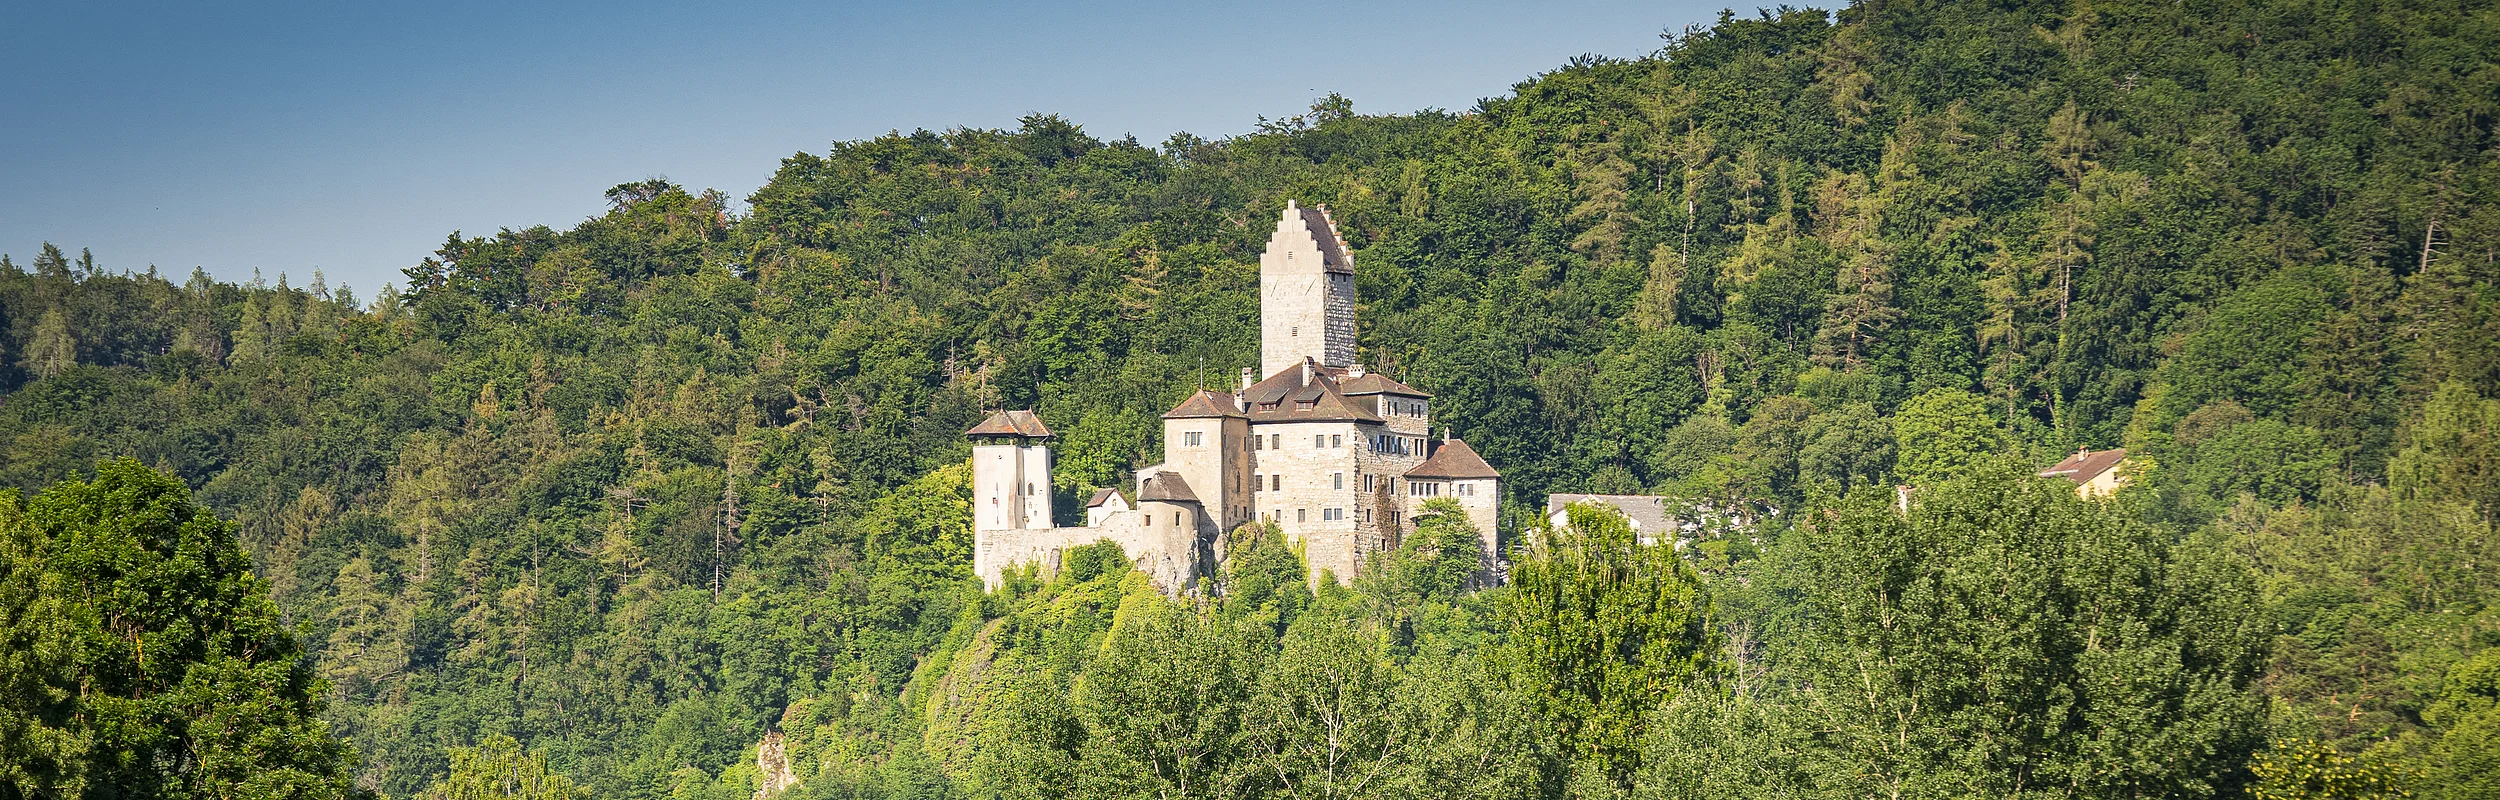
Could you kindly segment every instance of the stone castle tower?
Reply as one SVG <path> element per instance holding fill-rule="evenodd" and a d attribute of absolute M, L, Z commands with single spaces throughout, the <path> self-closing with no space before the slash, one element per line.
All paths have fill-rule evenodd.
<path fill-rule="evenodd" d="M 1303 208 L 1290 199 L 1261 259 L 1262 364 L 1259 375 L 1272 375 L 1310 360 L 1321 366 L 1341 368 L 1354 364 L 1357 351 L 1353 266 L 1332 220 L 1324 208 Z"/>
<path fill-rule="evenodd" d="M 1245 368 L 1232 392 L 1199 389 L 1163 415 L 1163 462 L 1136 469 L 1135 503 L 1115 490 L 1095 491 L 1083 527 L 1057 528 L 1051 514 L 1050 433 L 1030 411 L 999 411 L 966 433 L 974 442 L 975 571 L 993 589 L 1019 564 L 1054 571 L 1067 548 L 1111 540 L 1165 592 L 1184 592 L 1221 561 L 1229 533 L 1254 521 L 1275 524 L 1300 550 L 1314 580 L 1349 582 L 1378 554 L 1398 547 L 1432 499 L 1451 498 L 1482 536 L 1480 557 L 1489 570 L 1494 563 L 1500 475 L 1466 443 L 1435 431 L 1432 395 L 1358 364 L 1352 261 L 1328 212 L 1289 201 L 1261 258 L 1261 372 Z"/>

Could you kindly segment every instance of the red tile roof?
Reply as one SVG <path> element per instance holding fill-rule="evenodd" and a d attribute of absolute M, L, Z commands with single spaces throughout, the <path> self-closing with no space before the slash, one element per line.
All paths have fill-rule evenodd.
<path fill-rule="evenodd" d="M 1406 472 L 1404 477 L 1430 479 L 1476 479 L 1499 478 L 1500 474 L 1462 440 L 1450 439 L 1442 442 L 1424 462 Z"/>
<path fill-rule="evenodd" d="M 1125 503 L 1125 498 L 1118 490 L 1110 488 L 1102 488 L 1095 491 L 1085 506 L 1090 509 L 1101 506 L 1118 497 Z"/>
<path fill-rule="evenodd" d="M 1212 418 L 1222 417 L 1242 417 L 1247 416 L 1237 408 L 1234 395 L 1210 391 L 1202 389 L 1194 393 L 1170 411 L 1163 415 L 1164 419 Z"/>
<path fill-rule="evenodd" d="M 2079 485 L 2086 484 L 2119 465 L 2126 458 L 2127 450 L 2123 448 L 2095 451 L 2085 449 L 2038 473 L 2038 477 L 2063 477 Z"/>

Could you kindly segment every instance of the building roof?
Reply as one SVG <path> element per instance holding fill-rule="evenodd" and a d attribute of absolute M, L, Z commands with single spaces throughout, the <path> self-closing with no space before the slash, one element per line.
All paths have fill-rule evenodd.
<path fill-rule="evenodd" d="M 1287 214 L 1298 213 L 1311 233 L 1323 258 L 1323 269 L 1328 272 L 1352 273 L 1353 269 L 1350 258 L 1331 218 L 1324 206 L 1312 207 L 1299 207 L 1295 201 L 1288 200 Z"/>
<path fill-rule="evenodd" d="M 1418 398 L 1431 398 L 1430 394 L 1377 373 L 1367 372 L 1359 376 L 1343 378 L 1338 385 L 1341 391 L 1347 396 L 1362 396 L 1376 394 L 1390 394 Z"/>
<path fill-rule="evenodd" d="M 1028 410 L 995 411 L 980 424 L 964 433 L 968 436 L 1019 436 L 1029 438 L 1051 438 L 1055 436 L 1032 411 Z"/>
<path fill-rule="evenodd" d="M 1462 440 L 1450 439 L 1441 442 L 1424 462 L 1406 472 L 1404 477 L 1434 479 L 1476 479 L 1499 478 L 1500 474 Z"/>
<path fill-rule="evenodd" d="M 1339 388 L 1336 375 L 1340 371 L 1318 366 L 1306 360 L 1306 364 L 1286 369 L 1250 387 L 1242 393 L 1250 405 L 1249 418 L 1253 423 L 1350 421 L 1380 422 L 1382 417 L 1362 404 L 1350 401 Z"/>
<path fill-rule="evenodd" d="M 1163 415 L 1164 419 L 1213 418 L 1226 417 L 1243 417 L 1248 416 L 1237 408 L 1234 395 L 1201 389 L 1191 395 L 1170 411 Z"/>
<path fill-rule="evenodd" d="M 1677 502 L 1664 496 L 1633 495 L 1572 494 L 1557 493 L 1549 496 L 1547 515 L 1551 515 L 1574 503 L 1583 503 L 1611 508 L 1624 515 L 1638 531 L 1659 532 L 1676 530 L 1679 523 L 1669 504 Z"/>
<path fill-rule="evenodd" d="M 1140 502 L 1153 501 L 1198 504 L 1202 503 L 1181 476 L 1175 473 L 1163 472 L 1151 476 L 1143 480 L 1139 496 Z"/>
<path fill-rule="evenodd" d="M 1102 488 L 1096 490 L 1086 504 L 1086 508 L 1093 508 L 1102 506 L 1114 499 L 1119 499 L 1126 505 L 1126 499 L 1118 490 L 1111 488 Z"/>
<path fill-rule="evenodd" d="M 2094 451 L 2082 448 L 2077 453 L 2038 473 L 2038 477 L 2056 477 L 2065 478 L 2079 485 L 2089 483 L 2120 464 L 2126 458 L 2127 450 L 2122 448 Z"/>

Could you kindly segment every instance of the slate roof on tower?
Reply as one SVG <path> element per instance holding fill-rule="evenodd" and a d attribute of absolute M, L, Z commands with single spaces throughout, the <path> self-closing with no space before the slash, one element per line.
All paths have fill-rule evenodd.
<path fill-rule="evenodd" d="M 1223 417 L 1242 417 L 1246 415 L 1237 408 L 1234 395 L 1202 389 L 1194 393 L 1164 415 L 1164 419 L 1213 418 Z"/>
<path fill-rule="evenodd" d="M 980 424 L 964 433 L 968 436 L 1019 436 L 1029 438 L 1051 438 L 1055 436 L 1031 410 L 1015 410 L 994 412 Z"/>
<path fill-rule="evenodd" d="M 1155 501 L 1200 504 L 1201 502 L 1181 476 L 1175 473 L 1165 472 L 1153 475 L 1144 480 L 1139 495 L 1140 502 Z"/>
<path fill-rule="evenodd" d="M 1323 256 L 1323 268 L 1329 272 L 1353 273 L 1353 269 L 1350 258 L 1331 218 L 1324 206 L 1314 207 L 1301 207 L 1289 200 L 1289 204 L 1300 214 L 1305 225 L 1311 232 Z"/>
<path fill-rule="evenodd" d="M 1332 369 L 1309 364 L 1307 360 L 1304 365 L 1283 370 L 1242 392 L 1250 406 L 1249 418 L 1253 423 L 1350 421 L 1381 422 L 1381 418 L 1364 404 L 1350 401 L 1340 389 Z"/>
<path fill-rule="evenodd" d="M 1431 479 L 1478 479 L 1499 478 L 1500 474 L 1462 440 L 1450 439 L 1440 443 L 1423 463 L 1405 473 L 1405 477 Z"/>

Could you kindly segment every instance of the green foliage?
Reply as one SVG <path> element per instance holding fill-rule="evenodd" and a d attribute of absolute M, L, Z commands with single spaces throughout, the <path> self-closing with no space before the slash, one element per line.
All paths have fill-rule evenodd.
<path fill-rule="evenodd" d="M 525 753 L 517 741 L 508 736 L 492 735 L 475 747 L 454 748 L 451 752 L 449 774 L 417 795 L 422 800 L 575 800 L 589 795 L 562 775 L 551 771 L 543 754 Z"/>
<path fill-rule="evenodd" d="M 2500 647 L 2489 648 L 2449 670 L 2443 696 L 2423 714 L 2427 722 L 2441 730 L 2441 736 L 2430 746 L 2421 783 L 2426 797 L 2462 800 L 2500 797 Z"/>
<path fill-rule="evenodd" d="M 1894 470 L 1905 483 L 1916 486 L 1932 485 L 1971 472 L 1992 455 L 2004 449 L 2003 435 L 1981 397 L 1956 389 L 1932 389 L 1905 403 L 1892 419 L 1893 435 L 1901 450 Z"/>
<path fill-rule="evenodd" d="M 195 506 L 181 482 L 126 459 L 100 463 L 93 480 L 58 483 L 22 505 L 14 494 L 0 496 L 0 641 L 8 642 L 6 694 L 0 696 L 0 786 L 13 796 L 308 797 L 349 795 L 350 753 L 321 720 L 319 685 L 236 540 L 234 526 Z"/>
<path fill-rule="evenodd" d="M 1840 496 L 1864 487 L 1884 485 L 1894 466 L 1897 445 L 1893 430 L 1876 413 L 1870 404 L 1854 403 L 1837 410 L 1814 415 L 1805 424 L 1802 435 L 1803 445 L 1797 454 L 1798 482 L 1808 489 L 1826 496 Z"/>
<path fill-rule="evenodd" d="M 1453 497 L 1428 499 L 1415 519 L 1415 531 L 1404 538 L 1398 549 L 1369 565 L 1362 577 L 1368 591 L 1404 600 L 1454 601 L 1475 585 L 1487 566 L 1488 552 L 1482 535 Z"/>
<path fill-rule="evenodd" d="M 1309 575 L 1287 539 L 1267 529 L 1231 533 L 1223 571 L 1152 636 L 1209 637 L 1241 663 L 1217 713 L 1243 717 L 1293 630 L 1362 644 L 1388 675 L 1349 707 L 1390 710 L 1377 794 L 1429 796 L 1620 790 L 1634 774 L 1707 775 L 1717 795 L 1853 785 L 1868 741 L 1789 738 L 1808 595 L 1773 592 L 1849 494 L 1958 480 L 1981 464 L 2125 444 L 2138 480 L 2117 502 L 2169 530 L 2093 522 L 2172 574 L 2188 574 L 2177 541 L 2220 542 L 2255 566 L 2262 602 L 2244 615 L 2273 629 L 2263 681 L 2275 738 L 2466 765 L 2481 723 L 2435 716 L 2450 668 L 2497 644 L 2492 409 L 2500 384 L 2493 115 L 2495 30 L 2473 4 L 1896 3 L 1725 16 L 1637 59 L 1579 58 L 1463 111 L 1367 116 L 1341 97 L 1238 137 L 1102 140 L 1066 118 L 1036 113 L 1009 129 L 911 130 L 792 155 L 743 203 L 649 179 L 609 189 L 607 212 L 576 225 L 452 235 L 367 306 L 341 287 L 133 274 L 45 243 L 24 270 L 0 256 L 0 482 L 33 491 L 121 454 L 168 470 L 224 515 L 328 687 L 324 716 L 364 752 L 359 781 L 407 797 L 450 773 L 449 749 L 506 734 L 600 797 L 746 796 L 757 742 L 786 733 L 801 796 L 1056 796 L 1153 784 L 1122 765 L 1181 763 L 1069 704 L 1137 578 L 1096 549 L 1069 574 L 981 597 L 970 578 L 961 432 L 994 407 L 1035 407 L 1061 434 L 1059 493 L 1121 482 L 1156 450 L 1157 416 L 1202 381 L 1255 361 L 1256 256 L 1286 200 L 1327 205 L 1358 259 L 1366 365 L 1435 393 L 1436 415 L 1504 472 L 1505 538 L 1516 542 L 1552 490 L 1658 490 L 1781 514 L 1687 553 L 1727 646 L 1721 678 L 1639 673 L 1683 688 L 1673 698 L 1529 693 L 1505 668 L 1513 589 L 1454 593 L 1453 527 L 1410 538 L 1349 591 Z M 1919 700 L 1921 731 L 1985 732 L 1967 750 L 1905 749 L 1902 763 L 1936 763 L 1934 792 L 2011 792 L 2016 753 L 2147 793 L 2230 791 L 2222 733 L 2238 710 L 2177 711 L 2152 723 L 2082 727 L 1987 725 L 1996 707 L 2067 708 L 2009 687 L 1935 699 L 1951 674 L 1859 700 L 1868 709 Z M 2065 654 L 2016 646 L 2073 631 L 2060 602 L 1962 587 L 1971 602 L 2041 626 L 2019 633 L 1931 608 L 1946 640 L 1892 642 L 1933 664 L 1950 644 L 2069 669 Z M 0 690 L 39 699 L 75 638 L 69 615 L 28 612 L 1 654 Z M 1265 792 L 1310 759 L 1259 762 L 1233 730 L 1191 790 Z M 2143 768 L 2143 749 L 2076 756 L 2085 729 L 2174 737 L 2175 770 Z M 2157 665 L 2140 692 L 2022 672 L 2013 660 L 1972 670 L 2102 696 L 2183 697 Z M 1633 731 L 1724 731 L 1712 747 L 1629 757 Z M 1994 549 L 2037 569 L 1971 572 L 2043 584 L 2064 556 Z M 1558 740 L 1540 722 L 1565 705 L 1605 722 Z M 30 608 L 52 594 L 14 570 L 0 596 Z M 0 739 L 58 760 L 72 738 Z M 2077 530 L 2064 507 L 2030 499 L 2055 534 Z M 2013 536 L 2017 523 L 1966 514 L 1952 524 Z M 1985 566 L 1934 560 L 1866 556 L 1905 569 Z M 1370 667 L 1325 658 L 1294 669 L 1307 676 Z"/>
<path fill-rule="evenodd" d="M 2257 783 L 2249 791 L 2250 797 L 2267 800 L 2393 800 L 2415 796 L 2404 787 L 2413 782 L 2398 770 L 2375 758 L 2350 756 L 2317 742 L 2279 742 L 2257 755 L 2250 765 Z"/>
<path fill-rule="evenodd" d="M 1922 489 L 1906 515 L 1884 493 L 1865 491 L 1788 533 L 1751 590 L 1795 599 L 1794 607 L 1754 606 L 1767 612 L 1738 629 L 1765 634 L 1732 671 L 1731 695 L 1671 703 L 1650 746 L 1653 788 L 1666 796 L 1750 796 L 1773 791 L 1803 796 L 2182 797 L 2231 796 L 2243 788 L 2247 758 L 2263 742 L 2263 702 L 2255 683 L 2266 655 L 2249 571 L 2228 555 L 2137 521 L 2119 507 L 2079 500 L 2068 484 L 1992 469 Z M 1716 764 L 1741 764 L 1732 775 L 1716 774 Z"/>
<path fill-rule="evenodd" d="M 1532 555 L 1514 563 L 1510 593 L 1502 610 L 1509 634 L 1502 664 L 1513 691 L 1535 703 L 1542 720 L 1554 726 L 1563 753 L 1575 762 L 1573 771 L 1614 787 L 1627 788 L 1640 768 L 1640 749 L 1650 709 L 1671 699 L 1708 674 L 1718 653 L 1710 607 L 1692 570 L 1675 554 L 1671 541 L 1643 545 L 1625 519 L 1610 509 L 1575 504 L 1568 511 L 1564 530 L 1535 530 Z"/>

